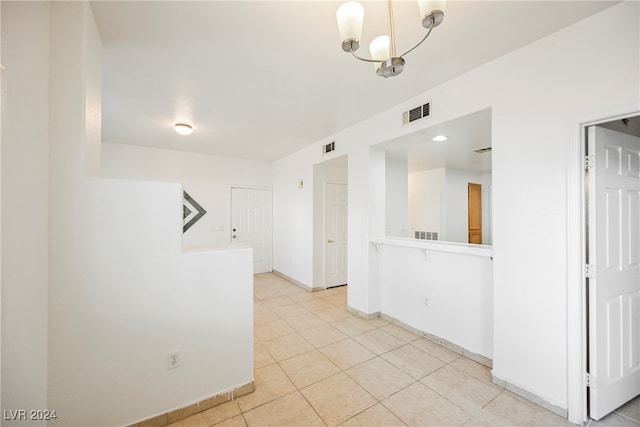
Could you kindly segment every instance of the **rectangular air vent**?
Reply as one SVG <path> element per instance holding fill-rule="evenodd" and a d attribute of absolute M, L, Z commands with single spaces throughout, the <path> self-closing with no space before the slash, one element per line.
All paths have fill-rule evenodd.
<path fill-rule="evenodd" d="M 420 119 L 430 116 L 430 101 L 424 104 L 411 109 L 407 111 L 403 112 L 402 119 L 403 125 L 408 124 Z"/>
<path fill-rule="evenodd" d="M 335 150 L 335 141 L 334 141 L 323 146 L 323 154 L 326 154 Z"/>
<path fill-rule="evenodd" d="M 426 240 L 438 240 L 438 232 L 415 231 L 415 239 Z"/>
<path fill-rule="evenodd" d="M 492 150 L 492 147 L 484 147 L 486 148 L 481 148 L 473 150 L 476 153 L 480 154 L 493 151 Z"/>

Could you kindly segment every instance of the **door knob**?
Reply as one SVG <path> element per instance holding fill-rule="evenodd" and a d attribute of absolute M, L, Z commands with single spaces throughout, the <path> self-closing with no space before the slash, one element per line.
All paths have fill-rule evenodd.
<path fill-rule="evenodd" d="M 328 241 L 327 239 L 327 243 L 334 243 L 334 240 L 329 239 Z"/>

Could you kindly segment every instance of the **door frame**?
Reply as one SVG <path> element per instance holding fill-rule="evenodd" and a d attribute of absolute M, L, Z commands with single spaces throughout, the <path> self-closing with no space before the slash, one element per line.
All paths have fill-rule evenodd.
<path fill-rule="evenodd" d="M 327 289 L 326 276 L 326 214 L 326 185 L 329 184 L 344 185 L 348 187 L 348 183 L 335 180 L 323 180 L 323 190 L 322 221 L 322 286 L 323 289 Z M 348 197 L 347 199 L 347 213 L 348 211 Z"/>
<path fill-rule="evenodd" d="M 577 133 L 569 145 L 567 183 L 567 228 L 567 417 L 570 422 L 582 424 L 590 419 L 587 413 L 587 393 L 586 380 L 588 347 L 587 332 L 588 311 L 587 300 L 587 279 L 585 269 L 587 258 L 587 189 L 586 185 L 585 160 L 588 127 L 632 116 L 640 115 L 640 111 L 637 107 L 618 114 L 585 120 L 578 123 Z"/>
<path fill-rule="evenodd" d="M 272 187 L 255 186 L 237 185 L 230 185 L 229 187 L 228 224 L 227 226 L 228 230 L 228 238 L 230 243 L 234 242 L 232 236 L 233 206 L 233 199 L 232 195 L 233 189 L 265 190 L 269 192 L 269 196 L 271 200 L 271 210 L 270 214 L 271 222 L 271 248 L 270 246 L 271 255 L 270 270 L 273 271 L 273 234 L 274 236 L 273 227 L 274 222 L 273 213 L 273 191 Z"/>

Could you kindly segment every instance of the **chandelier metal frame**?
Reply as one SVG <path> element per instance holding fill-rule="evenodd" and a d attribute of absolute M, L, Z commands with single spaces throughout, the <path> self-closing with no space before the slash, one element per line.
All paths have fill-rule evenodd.
<path fill-rule="evenodd" d="M 346 52 L 351 53 L 353 57 L 361 61 L 380 64 L 376 69 L 377 75 L 387 78 L 398 75 L 403 71 L 405 63 L 404 56 L 410 53 L 423 43 L 429 36 L 434 28 L 441 24 L 444 18 L 444 14 L 443 10 L 437 9 L 431 10 L 425 14 L 422 20 L 422 26 L 428 30 L 425 36 L 415 45 L 400 55 L 396 55 L 395 32 L 394 24 L 393 5 L 392 0 L 387 0 L 388 38 L 389 36 L 389 57 L 385 59 L 369 58 L 361 56 L 356 53 L 360 46 L 360 42 L 359 37 L 348 37 L 342 41 L 342 49 Z M 338 23 L 340 27 L 340 23 L 340 9 L 338 12 Z M 360 28 L 362 24 L 360 21 Z"/>

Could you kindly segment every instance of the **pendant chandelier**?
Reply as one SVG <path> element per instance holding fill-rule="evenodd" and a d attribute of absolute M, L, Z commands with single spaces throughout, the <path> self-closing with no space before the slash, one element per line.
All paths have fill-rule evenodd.
<path fill-rule="evenodd" d="M 364 8 L 359 2 L 346 2 L 337 9 L 337 18 L 343 50 L 350 53 L 357 59 L 375 64 L 377 75 L 387 78 L 400 74 L 403 70 L 405 62 L 403 57 L 415 49 L 427 39 L 433 29 L 443 21 L 446 0 L 418 0 L 419 8 L 423 27 L 428 30 L 425 36 L 414 46 L 400 55 L 396 55 L 395 37 L 392 0 L 387 0 L 388 24 L 388 35 L 379 36 L 372 41 L 370 47 L 371 58 L 360 57 L 356 52 L 360 46 L 360 40 L 364 16 Z"/>

